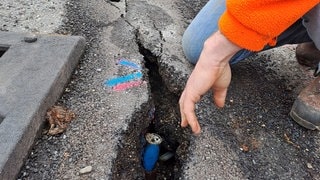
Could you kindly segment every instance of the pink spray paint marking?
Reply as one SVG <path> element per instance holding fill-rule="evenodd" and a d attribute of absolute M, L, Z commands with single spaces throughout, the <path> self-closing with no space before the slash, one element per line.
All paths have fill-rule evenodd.
<path fill-rule="evenodd" d="M 137 81 L 134 81 L 123 83 L 117 85 L 112 88 L 114 91 L 121 91 L 125 90 L 129 88 L 140 86 L 143 82 L 144 81 L 139 80 L 135 80 Z"/>

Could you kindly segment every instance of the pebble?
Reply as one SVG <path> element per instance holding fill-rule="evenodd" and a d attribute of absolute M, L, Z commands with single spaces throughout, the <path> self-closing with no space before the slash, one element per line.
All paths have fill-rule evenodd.
<path fill-rule="evenodd" d="M 92 166 L 87 166 L 84 168 L 80 169 L 79 173 L 82 174 L 90 173 L 92 170 Z"/>
<path fill-rule="evenodd" d="M 313 169 L 313 167 L 311 163 L 307 163 L 307 167 L 310 169 Z"/>
<path fill-rule="evenodd" d="M 166 152 L 166 153 L 160 156 L 159 159 L 159 160 L 164 161 L 166 161 L 170 159 L 174 156 L 174 153 L 170 152 Z"/>
<path fill-rule="evenodd" d="M 24 41 L 28 43 L 32 43 L 37 41 L 37 36 L 35 35 L 29 35 L 25 37 L 24 36 Z"/>

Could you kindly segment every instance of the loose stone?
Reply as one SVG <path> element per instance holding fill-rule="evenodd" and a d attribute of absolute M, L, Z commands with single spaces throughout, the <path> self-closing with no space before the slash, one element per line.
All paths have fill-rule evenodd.
<path fill-rule="evenodd" d="M 80 169 L 80 174 L 84 174 L 89 173 L 92 171 L 92 166 L 87 166 L 84 168 Z"/>

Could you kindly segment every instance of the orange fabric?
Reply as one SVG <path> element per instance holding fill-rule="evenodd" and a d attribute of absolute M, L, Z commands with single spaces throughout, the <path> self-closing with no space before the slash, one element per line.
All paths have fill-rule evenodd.
<path fill-rule="evenodd" d="M 270 45 L 272 46 L 276 44 L 276 37 L 278 36 L 290 26 L 320 2 L 319 0 L 226 0 L 226 10 L 221 17 L 219 21 L 219 29 L 229 40 L 241 47 L 249 50 L 256 51 L 262 50 L 265 45 Z"/>

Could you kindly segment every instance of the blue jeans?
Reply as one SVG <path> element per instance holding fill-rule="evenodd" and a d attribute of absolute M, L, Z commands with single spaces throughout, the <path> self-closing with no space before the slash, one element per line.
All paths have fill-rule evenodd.
<path fill-rule="evenodd" d="M 208 37 L 218 30 L 218 21 L 221 15 L 226 9 L 225 0 L 210 0 L 200 11 L 190 24 L 186 30 L 183 36 L 182 41 L 182 46 L 186 57 L 190 62 L 194 64 L 197 62 L 201 52 L 203 48 L 203 44 Z M 318 48 L 320 47 L 320 41 L 319 36 L 320 28 L 320 14 L 320 5 L 318 5 L 300 19 L 296 22 L 286 30 L 277 38 L 278 40 L 276 46 L 271 47 L 267 45 L 263 50 L 271 49 L 272 48 L 281 46 L 285 44 L 294 44 L 306 42 L 314 41 Z M 231 58 L 230 63 L 233 64 L 238 62 L 254 54 L 256 52 L 252 52 L 245 49 L 243 49 L 238 52 Z M 307 31 L 306 27 L 308 28 L 309 32 Z"/>

